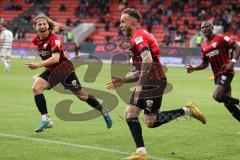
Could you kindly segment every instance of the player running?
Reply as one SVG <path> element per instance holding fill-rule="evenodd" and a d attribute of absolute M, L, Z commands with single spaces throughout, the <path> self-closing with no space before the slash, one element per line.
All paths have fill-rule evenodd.
<path fill-rule="evenodd" d="M 79 99 L 86 102 L 91 106 L 97 110 L 102 113 L 108 129 L 112 127 L 112 122 L 108 112 L 104 109 L 102 105 L 92 96 L 84 92 L 80 83 L 76 75 L 72 64 L 66 57 L 63 52 L 63 48 L 62 43 L 58 38 L 53 32 L 58 26 L 57 23 L 45 16 L 39 16 L 34 19 L 33 26 L 37 33 L 32 42 L 38 47 L 40 57 L 41 57 L 42 61 L 38 63 L 34 62 L 26 63 L 26 66 L 31 69 L 36 69 L 40 67 L 45 67 L 45 71 L 40 74 L 35 80 L 33 84 L 32 90 L 34 94 L 34 98 L 38 109 L 41 114 L 42 118 L 39 127 L 34 131 L 40 132 L 47 128 L 52 127 L 52 121 L 49 117 L 47 109 L 46 101 L 43 92 L 43 90 L 51 88 L 60 83 L 67 89 L 72 91 Z"/>
<path fill-rule="evenodd" d="M 224 103 L 225 106 L 232 115 L 234 117 L 240 122 L 240 111 L 237 105 L 239 106 L 239 99 L 231 97 L 231 82 L 234 76 L 234 65 L 237 61 L 239 57 L 240 53 L 240 49 L 236 42 L 232 41 L 231 38 L 225 35 L 217 34 L 213 34 L 213 27 L 214 27 L 212 23 L 208 21 L 204 21 L 201 25 L 201 31 L 206 38 L 206 41 L 203 41 L 201 45 L 202 55 L 201 54 L 202 59 L 202 63 L 199 65 L 194 67 L 190 65 L 187 66 L 187 72 L 190 73 L 197 70 L 201 70 L 207 68 L 210 62 L 215 79 L 215 89 L 213 94 L 213 98 L 220 103 Z M 232 49 L 236 52 L 235 53 L 230 61 L 229 50 Z"/>
<path fill-rule="evenodd" d="M 130 46 L 130 51 L 133 62 L 133 66 L 137 69 L 125 77 L 113 77 L 112 82 L 107 83 L 107 88 L 110 89 L 119 87 L 123 84 L 137 81 L 137 85 L 132 95 L 130 102 L 125 111 L 126 120 L 137 148 L 135 153 L 134 153 L 125 159 L 132 160 L 147 160 L 148 158 L 146 149 L 144 143 L 141 126 L 138 118 L 141 110 L 144 110 L 145 119 L 144 120 L 146 124 L 149 128 L 153 128 L 158 127 L 175 119 L 181 116 L 188 115 L 193 117 L 205 124 L 206 122 L 204 115 L 201 113 L 194 103 L 190 102 L 185 107 L 174 110 L 159 112 L 162 100 L 162 96 L 167 84 L 167 80 L 161 64 L 159 58 L 160 53 L 158 44 L 156 40 L 153 35 L 149 33 L 145 30 L 140 27 L 141 17 L 140 13 L 136 9 L 128 8 L 122 12 L 120 20 L 120 27 L 122 31 L 126 36 L 130 38 L 131 43 Z"/>
<path fill-rule="evenodd" d="M 1 30 L 0 39 L 1 48 L 0 51 L 0 57 L 4 65 L 4 72 L 8 72 L 10 69 L 10 58 L 12 50 L 12 44 L 14 37 L 13 39 L 13 34 L 7 27 L 7 25 L 3 24 L 4 25 L 0 25 L 0 32 Z"/>

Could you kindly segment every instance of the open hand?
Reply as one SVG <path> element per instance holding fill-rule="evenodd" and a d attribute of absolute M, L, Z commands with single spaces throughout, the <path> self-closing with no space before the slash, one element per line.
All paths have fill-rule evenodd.
<path fill-rule="evenodd" d="M 191 65 L 187 65 L 186 70 L 187 68 L 187 73 L 192 73 L 194 71 L 194 67 Z"/>
<path fill-rule="evenodd" d="M 29 62 L 24 64 L 29 68 L 33 70 L 39 68 L 40 67 L 39 63 L 33 62 Z"/>
<path fill-rule="evenodd" d="M 124 82 L 124 78 L 113 76 L 112 79 L 112 81 L 106 84 L 108 90 L 109 89 L 113 89 L 121 86 Z"/>

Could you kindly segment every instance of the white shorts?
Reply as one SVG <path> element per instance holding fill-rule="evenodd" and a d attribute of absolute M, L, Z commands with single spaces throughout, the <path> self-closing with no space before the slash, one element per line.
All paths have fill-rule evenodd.
<path fill-rule="evenodd" d="M 3 57 L 10 57 L 11 55 L 11 53 L 12 49 L 8 48 L 2 48 L 0 51 L 0 56 Z"/>

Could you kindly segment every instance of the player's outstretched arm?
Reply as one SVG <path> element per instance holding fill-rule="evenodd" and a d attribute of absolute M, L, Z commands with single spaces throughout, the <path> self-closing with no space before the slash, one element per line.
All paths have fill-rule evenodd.
<path fill-rule="evenodd" d="M 25 64 L 28 68 L 32 69 L 36 69 L 40 67 L 43 67 L 54 64 L 59 62 L 60 56 L 60 54 L 58 53 L 54 53 L 51 55 L 53 56 L 45 60 L 38 63 L 36 62 L 30 62 Z"/>
<path fill-rule="evenodd" d="M 129 83 L 138 81 L 139 77 L 139 71 L 136 71 L 132 72 L 125 77 L 120 77 L 114 76 L 112 77 L 112 81 L 106 84 L 107 88 L 107 89 L 111 89 L 119 87 L 123 84 L 125 83 Z"/>
<path fill-rule="evenodd" d="M 233 46 L 235 49 L 235 53 L 233 57 L 233 59 L 236 59 L 236 61 L 239 59 L 240 55 L 240 48 L 239 44 L 235 43 L 234 42 Z"/>
<path fill-rule="evenodd" d="M 40 67 L 43 67 L 58 63 L 60 58 L 60 54 L 58 53 L 54 53 L 53 52 L 52 57 L 49 58 L 43 61 L 42 61 L 39 63 Z"/>
<path fill-rule="evenodd" d="M 186 70 L 187 68 L 187 73 L 192 73 L 194 71 L 198 70 L 202 70 L 208 67 L 208 63 L 203 62 L 199 65 L 194 67 L 191 65 L 187 65 Z"/>

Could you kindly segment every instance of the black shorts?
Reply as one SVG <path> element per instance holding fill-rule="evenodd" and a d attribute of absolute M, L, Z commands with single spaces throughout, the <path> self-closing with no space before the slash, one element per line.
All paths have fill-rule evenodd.
<path fill-rule="evenodd" d="M 136 105 L 135 103 L 134 105 L 134 99 L 135 89 L 131 97 L 130 104 L 136 106 L 141 109 L 144 109 L 144 114 L 148 114 L 147 115 L 158 113 L 161 106 L 163 94 L 165 89 L 167 85 L 167 81 L 166 79 L 163 79 L 152 82 L 151 84 L 150 84 L 143 86 Z"/>
<path fill-rule="evenodd" d="M 82 89 L 82 87 L 74 71 L 68 74 L 61 74 L 53 73 L 55 72 L 48 70 L 46 70 L 38 76 L 45 80 L 49 83 L 50 87 L 49 89 L 53 88 L 55 86 L 60 83 L 64 86 L 64 88 L 72 91 L 73 92 L 77 92 Z"/>
<path fill-rule="evenodd" d="M 222 86 L 227 87 L 231 86 L 231 83 L 234 76 L 232 74 L 226 73 L 220 73 L 222 74 L 218 74 L 215 78 L 215 84 L 221 85 Z"/>

